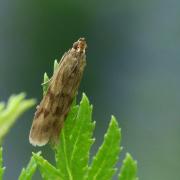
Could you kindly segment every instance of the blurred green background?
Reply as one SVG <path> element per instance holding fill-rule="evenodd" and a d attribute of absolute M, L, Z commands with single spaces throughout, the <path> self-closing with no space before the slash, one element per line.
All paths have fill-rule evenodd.
<path fill-rule="evenodd" d="M 135 0 L 124 0 L 84 1 L 80 0 L 72 1 L 62 1 L 58 0 L 44 1 L 0 0 L 0 99 L 4 101 L 13 93 L 26 92 L 29 98 L 35 97 L 39 102 L 42 96 L 41 84 L 44 72 L 52 73 L 54 59 L 59 58 L 71 47 L 72 43 L 82 36 L 86 38 L 88 44 L 87 59 L 87 65 L 79 93 L 85 91 L 94 107 L 94 118 L 97 122 L 95 132 L 96 142 L 92 151 L 92 155 L 101 143 L 112 113 L 116 116 L 122 128 L 123 139 L 122 144 L 124 149 L 120 159 L 124 157 L 124 152 L 129 151 L 138 162 L 138 173 L 140 180 L 180 180 L 180 140 L 180 63 L 180 0 L 153 0 L 149 1 Z M 4 161 L 6 167 L 5 179 L 17 179 L 22 167 L 28 163 L 32 151 L 42 150 L 45 156 L 53 161 L 53 153 L 48 147 L 34 148 L 29 144 L 28 137 L 35 107 L 19 120 L 7 136 L 3 145 L 4 149 Z"/>

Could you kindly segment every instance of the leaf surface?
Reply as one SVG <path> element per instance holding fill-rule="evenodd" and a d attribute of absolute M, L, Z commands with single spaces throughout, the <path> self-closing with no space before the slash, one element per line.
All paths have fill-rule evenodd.
<path fill-rule="evenodd" d="M 137 162 L 134 160 L 133 159 L 129 153 L 127 153 L 125 159 L 123 161 L 122 168 L 121 166 L 121 171 L 119 175 L 119 180 L 136 180 L 138 179 L 136 173 L 137 175 Z"/>
<path fill-rule="evenodd" d="M 107 180 L 111 179 L 114 174 L 116 170 L 114 167 L 119 157 L 120 149 L 121 132 L 118 126 L 118 124 L 114 116 L 112 116 L 107 132 L 104 137 L 104 141 L 97 153 L 94 157 L 91 165 L 89 168 L 88 174 L 87 176 L 87 180 L 99 180 L 99 179 L 103 180 Z"/>
<path fill-rule="evenodd" d="M 63 173 L 64 171 L 64 178 L 66 179 L 70 179 L 77 180 L 85 178 L 87 171 L 88 167 L 89 155 L 90 148 L 92 144 L 95 141 L 92 139 L 92 135 L 94 128 L 95 124 L 92 120 L 92 107 L 89 103 L 89 101 L 85 94 L 84 93 L 79 107 L 77 106 L 73 106 L 71 111 L 68 116 L 66 120 L 64 128 L 62 130 L 60 137 L 60 143 L 58 147 L 57 148 L 56 158 L 57 162 L 57 166 Z"/>
<path fill-rule="evenodd" d="M 59 170 L 58 170 L 46 160 L 41 156 L 39 154 L 33 153 L 33 156 L 38 167 L 41 173 L 42 178 L 45 180 L 62 180 L 61 174 Z"/>
<path fill-rule="evenodd" d="M 19 177 L 18 180 L 31 180 L 34 173 L 35 173 L 37 166 L 36 162 L 33 156 L 32 156 L 26 168 L 23 168 Z M 37 153 L 37 156 L 41 155 L 40 154 L 40 153 L 41 152 Z"/>

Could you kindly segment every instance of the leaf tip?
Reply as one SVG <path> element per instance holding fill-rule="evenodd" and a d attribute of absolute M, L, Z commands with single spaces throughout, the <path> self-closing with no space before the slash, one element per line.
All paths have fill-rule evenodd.
<path fill-rule="evenodd" d="M 121 132 L 121 127 L 120 129 L 119 124 L 115 116 L 113 115 L 111 115 L 111 117 L 110 126 L 114 126 L 119 132 L 120 134 Z"/>
<path fill-rule="evenodd" d="M 118 124 L 116 119 L 114 115 L 111 115 L 111 122 L 117 124 Z"/>
<path fill-rule="evenodd" d="M 82 94 L 82 99 L 80 103 L 80 104 L 84 102 L 88 104 L 89 104 L 89 100 L 85 93 Z"/>
<path fill-rule="evenodd" d="M 48 80 L 49 82 L 49 78 L 47 73 L 45 71 L 44 76 L 44 80 L 43 84 L 47 82 Z"/>
<path fill-rule="evenodd" d="M 54 73 L 56 71 L 59 64 L 56 58 L 54 61 Z"/>
<path fill-rule="evenodd" d="M 124 160 L 125 162 L 129 162 L 133 164 L 135 166 L 137 166 L 137 161 L 133 159 L 133 158 L 130 153 L 126 153 L 125 159 Z"/>

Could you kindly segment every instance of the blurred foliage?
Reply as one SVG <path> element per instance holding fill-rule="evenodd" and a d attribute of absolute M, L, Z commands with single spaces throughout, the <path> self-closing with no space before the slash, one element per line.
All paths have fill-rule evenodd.
<path fill-rule="evenodd" d="M 12 95 L 9 99 L 7 105 L 4 104 L 6 103 L 0 102 L 0 142 L 1 144 L 4 137 L 8 132 L 12 126 L 16 121 L 19 116 L 23 114 L 26 110 L 30 108 L 35 104 L 35 100 L 33 99 L 26 100 L 25 97 L 26 96 L 25 93 L 21 93 L 18 95 Z"/>
<path fill-rule="evenodd" d="M 5 167 L 3 167 L 2 153 L 2 148 L 0 148 L 0 180 L 2 180 L 3 175 L 4 173 Z"/>
<path fill-rule="evenodd" d="M 35 100 L 33 99 L 25 99 L 25 93 L 21 93 L 18 95 L 12 95 L 9 99 L 7 104 L 6 106 L 4 102 L 0 102 L 0 143 L 2 144 L 3 139 L 4 137 L 9 131 L 12 126 L 16 121 L 19 117 L 21 115 L 35 104 Z M 0 148 L 0 180 L 2 179 L 4 172 L 5 169 L 2 164 L 3 160 L 2 159 L 2 148 Z"/>

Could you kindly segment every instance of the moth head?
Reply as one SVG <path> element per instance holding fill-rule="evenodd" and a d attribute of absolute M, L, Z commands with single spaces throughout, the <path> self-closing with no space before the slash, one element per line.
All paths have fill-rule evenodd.
<path fill-rule="evenodd" d="M 73 50 L 74 48 L 77 52 L 84 53 L 85 53 L 85 49 L 87 48 L 87 44 L 85 40 L 85 38 L 80 38 L 78 41 L 73 44 Z"/>

